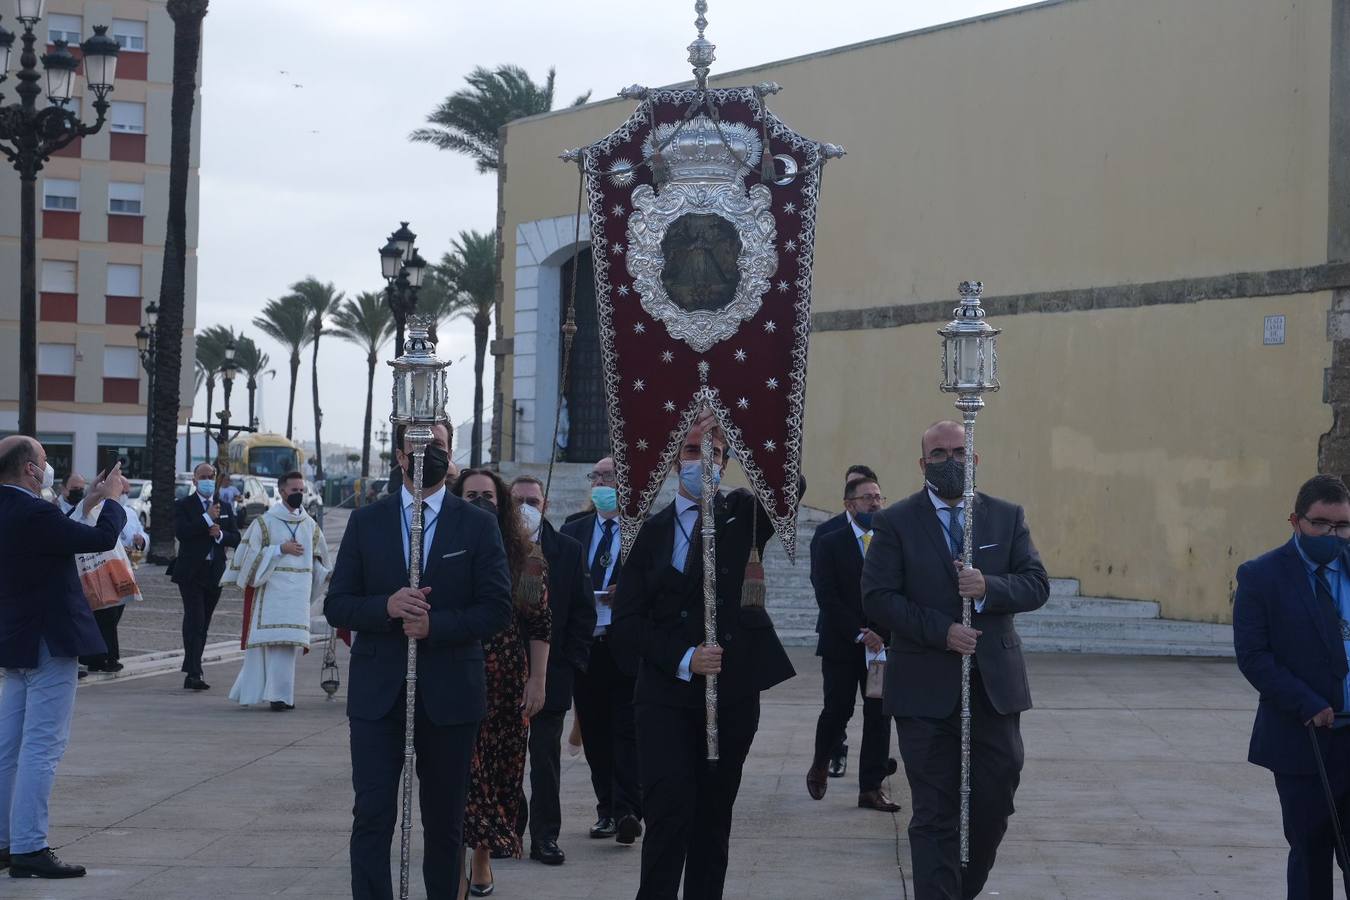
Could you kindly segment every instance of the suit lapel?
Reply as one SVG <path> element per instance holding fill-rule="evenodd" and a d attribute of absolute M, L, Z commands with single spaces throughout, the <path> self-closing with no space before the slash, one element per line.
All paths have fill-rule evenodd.
<path fill-rule="evenodd" d="M 954 585 L 957 581 L 955 568 L 950 562 L 953 558 L 941 520 L 936 509 L 933 505 L 926 489 L 923 489 L 911 499 L 918 506 L 917 515 L 925 532 L 929 537 L 941 559 L 948 562 L 942 567 Z"/>
<path fill-rule="evenodd" d="M 461 518 L 456 507 L 458 499 L 447 491 L 443 498 L 440 512 L 436 521 L 436 528 L 431 547 L 423 568 L 423 582 L 429 581 L 436 567 L 448 548 L 453 548 L 460 543 L 459 533 Z"/>
<path fill-rule="evenodd" d="M 385 523 L 383 541 L 386 545 L 386 552 L 390 558 L 399 561 L 403 574 L 404 584 L 407 584 L 408 558 L 405 554 L 403 542 L 405 531 L 405 525 L 403 517 L 402 496 L 401 491 L 390 499 L 387 505 L 387 511 L 381 519 Z"/>

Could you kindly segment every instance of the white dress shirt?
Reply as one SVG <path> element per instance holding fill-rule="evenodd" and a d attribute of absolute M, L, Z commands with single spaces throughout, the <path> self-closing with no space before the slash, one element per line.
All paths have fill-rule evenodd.
<path fill-rule="evenodd" d="M 849 524 L 852 529 L 860 551 L 865 558 L 867 550 L 867 545 L 864 539 L 865 535 L 870 542 L 872 533 L 872 529 L 863 529 L 856 521 L 851 513 L 846 512 Z M 864 632 L 861 630 L 855 638 L 855 643 L 861 643 L 864 639 Z"/>
<path fill-rule="evenodd" d="M 121 533 L 121 541 L 125 549 L 133 549 L 137 537 L 143 538 L 148 546 L 146 534 L 137 514 L 123 502 L 122 506 L 126 515 L 126 521 Z"/>
<path fill-rule="evenodd" d="M 953 554 L 953 559 L 960 559 L 963 553 L 963 547 L 954 547 L 950 532 L 950 517 L 952 513 L 947 510 L 953 505 L 941 498 L 930 488 L 927 493 L 936 510 L 943 530 L 944 538 Z M 955 504 L 955 513 L 958 517 L 958 522 L 964 530 L 966 521 L 964 498 Z M 974 601 L 974 611 L 982 613 L 984 605 L 984 598 L 979 598 Z"/>
<path fill-rule="evenodd" d="M 601 544 L 604 538 L 606 521 L 613 523 L 610 540 L 609 555 L 610 562 L 605 572 L 603 585 L 593 585 L 594 590 L 601 591 L 612 581 L 614 572 L 620 555 L 621 548 L 620 544 L 621 538 L 617 512 L 613 517 L 606 519 L 597 513 L 587 557 L 588 565 L 588 571 L 594 564 L 597 554 L 604 553 Z"/>
<path fill-rule="evenodd" d="M 700 503 L 677 494 L 675 500 L 675 531 L 671 565 L 682 573 L 686 568 L 687 558 L 697 520 Z M 684 682 L 692 679 L 691 661 L 696 648 L 690 647 L 680 662 L 677 674 Z"/>
<path fill-rule="evenodd" d="M 424 496 L 423 501 L 428 507 L 424 514 L 421 568 L 425 571 L 430 548 L 433 544 L 435 532 L 445 497 L 445 487 L 443 483 L 434 493 Z M 411 520 L 414 498 L 405 485 L 401 490 L 403 520 L 402 541 L 405 563 L 405 567 L 410 565 L 410 546 Z"/>

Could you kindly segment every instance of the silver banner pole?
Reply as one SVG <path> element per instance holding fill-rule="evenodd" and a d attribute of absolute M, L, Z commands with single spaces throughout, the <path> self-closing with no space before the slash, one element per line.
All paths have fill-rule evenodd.
<path fill-rule="evenodd" d="M 714 498 L 716 494 L 713 478 L 713 429 L 710 424 L 703 432 L 701 440 L 702 475 L 701 507 L 702 523 L 705 646 L 712 647 L 717 643 L 717 602 Z M 705 702 L 707 757 L 710 764 L 715 766 L 719 758 L 717 675 L 705 676 Z"/>

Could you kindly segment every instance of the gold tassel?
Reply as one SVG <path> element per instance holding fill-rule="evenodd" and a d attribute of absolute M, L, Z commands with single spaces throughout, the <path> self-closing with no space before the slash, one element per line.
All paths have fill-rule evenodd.
<path fill-rule="evenodd" d="M 516 595 L 518 605 L 524 610 L 531 610 L 543 605 L 546 589 L 546 562 L 538 545 L 533 545 L 518 581 Z"/>
<path fill-rule="evenodd" d="M 746 608 L 764 608 L 766 601 L 766 585 L 764 569 L 758 549 L 752 546 L 745 569 L 741 597 L 741 607 Z"/>

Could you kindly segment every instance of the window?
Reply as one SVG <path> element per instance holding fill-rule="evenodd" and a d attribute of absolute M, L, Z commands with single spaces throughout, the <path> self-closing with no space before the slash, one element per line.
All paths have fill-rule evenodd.
<path fill-rule="evenodd" d="M 122 378 L 135 379 L 139 377 L 140 364 L 138 350 L 133 347 L 122 347 L 110 346 L 104 348 L 104 366 L 103 377 L 108 378 Z"/>
<path fill-rule="evenodd" d="M 74 377 L 75 373 L 75 344 L 38 344 L 38 375 L 66 376 Z"/>
<path fill-rule="evenodd" d="M 44 198 L 43 205 L 44 210 L 63 211 L 79 211 L 79 181 L 45 178 L 43 193 Z"/>
<path fill-rule="evenodd" d="M 76 263 L 67 261 L 43 260 L 41 270 L 40 291 L 47 293 L 54 293 L 73 294 L 77 293 L 76 270 Z"/>
<path fill-rule="evenodd" d="M 110 130 L 116 132 L 135 134 L 145 134 L 145 103 L 122 101 L 111 101 Z"/>
<path fill-rule="evenodd" d="M 144 189 L 143 184 L 114 182 L 109 184 L 109 205 L 108 210 L 109 214 L 142 216 L 142 208 Z"/>
<path fill-rule="evenodd" d="M 58 41 L 64 41 L 73 46 L 78 46 L 81 40 L 82 26 L 82 18 L 79 16 L 52 14 L 47 17 L 49 30 L 48 43 L 54 43 Z"/>
<path fill-rule="evenodd" d="M 111 32 L 114 39 L 120 48 L 125 51 L 145 52 L 146 22 L 134 20 L 113 19 L 111 25 Z"/>
<path fill-rule="evenodd" d="M 141 283 L 142 267 L 137 265 L 109 264 L 107 268 L 107 285 L 106 296 L 141 298 Z"/>

